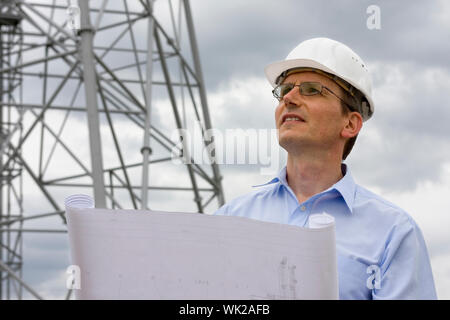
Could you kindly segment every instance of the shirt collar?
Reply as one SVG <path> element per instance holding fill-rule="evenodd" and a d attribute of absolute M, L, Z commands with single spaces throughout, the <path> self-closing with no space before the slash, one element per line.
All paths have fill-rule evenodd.
<path fill-rule="evenodd" d="M 286 166 L 284 166 L 280 171 L 276 177 L 269 181 L 265 183 L 257 185 L 253 185 L 252 187 L 259 187 L 264 186 L 278 182 L 281 182 L 282 185 L 288 186 L 286 179 Z"/>
<path fill-rule="evenodd" d="M 353 207 L 355 196 L 356 185 L 348 167 L 346 164 L 342 163 L 341 166 L 343 177 L 331 187 L 320 193 L 330 192 L 328 191 L 335 190 L 340 193 L 346 204 L 351 213 L 353 213 Z M 268 182 L 263 184 L 251 186 L 254 187 L 258 187 L 267 185 L 279 182 L 283 185 L 288 189 L 290 188 L 287 182 L 286 177 L 286 165 L 280 171 L 277 176 Z"/>
<path fill-rule="evenodd" d="M 353 206 L 355 199 L 355 195 L 356 185 L 348 167 L 346 164 L 342 163 L 341 166 L 343 177 L 331 187 L 327 190 L 335 189 L 340 193 L 348 207 L 351 213 L 353 213 Z"/>

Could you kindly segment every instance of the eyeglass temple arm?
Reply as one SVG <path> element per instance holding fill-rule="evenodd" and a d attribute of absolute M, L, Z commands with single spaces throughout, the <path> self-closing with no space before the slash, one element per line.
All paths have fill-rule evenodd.
<path fill-rule="evenodd" d="M 333 92 L 332 90 L 325 86 L 321 86 L 327 90 L 340 100 L 346 105 L 350 108 L 351 111 L 357 111 L 357 108 L 351 105 L 344 100 Z"/>

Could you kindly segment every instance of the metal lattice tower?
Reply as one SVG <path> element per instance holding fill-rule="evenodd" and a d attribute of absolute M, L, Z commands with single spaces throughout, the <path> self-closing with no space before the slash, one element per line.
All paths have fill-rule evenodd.
<path fill-rule="evenodd" d="M 55 237 L 55 241 L 66 241 L 64 198 L 77 192 L 93 195 L 98 207 L 204 212 L 216 202 L 216 207 L 224 203 L 220 172 L 217 164 L 206 161 L 200 162 L 192 156 L 192 145 L 212 148 L 215 142 L 204 133 L 212 128 L 189 0 L 158 0 L 80 1 L 58 0 L 39 1 L 1 0 L 0 5 L 0 142 L 0 299 L 47 298 L 25 280 L 23 269 L 27 264 L 26 237 L 31 234 L 35 237 L 44 234 Z M 181 129 L 200 132 L 199 140 L 192 143 L 176 134 Z M 186 160 L 181 164 L 174 164 L 174 158 Z"/>

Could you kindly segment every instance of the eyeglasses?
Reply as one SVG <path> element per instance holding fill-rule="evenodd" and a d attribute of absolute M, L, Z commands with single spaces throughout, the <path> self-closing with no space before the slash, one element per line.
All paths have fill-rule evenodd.
<path fill-rule="evenodd" d="M 303 82 L 297 85 L 291 83 L 281 84 L 275 87 L 272 92 L 275 98 L 279 101 L 294 88 L 298 87 L 301 94 L 305 96 L 312 96 L 322 94 L 324 88 L 331 93 L 344 103 L 344 104 L 348 106 L 351 111 L 355 111 L 357 109 L 350 105 L 345 101 L 334 93 L 332 90 L 318 82 Z"/>

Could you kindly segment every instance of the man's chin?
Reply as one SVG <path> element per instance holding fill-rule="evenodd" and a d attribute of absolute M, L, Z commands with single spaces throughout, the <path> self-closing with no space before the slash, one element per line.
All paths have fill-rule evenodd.
<path fill-rule="evenodd" d="M 297 153 L 301 148 L 302 150 L 305 144 L 305 143 L 304 139 L 298 137 L 288 136 L 283 136 L 279 137 L 279 145 L 289 153 L 293 153 L 293 154 Z"/>

